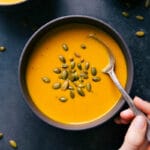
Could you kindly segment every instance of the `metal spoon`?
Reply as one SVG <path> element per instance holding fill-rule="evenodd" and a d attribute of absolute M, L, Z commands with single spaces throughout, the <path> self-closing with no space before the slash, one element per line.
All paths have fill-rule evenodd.
<path fill-rule="evenodd" d="M 124 98 L 133 112 L 134 112 L 135 115 L 141 115 L 145 117 L 147 121 L 147 132 L 146 137 L 147 135 L 147 140 L 150 141 L 150 120 L 146 117 L 144 113 L 137 108 L 134 104 L 132 99 L 125 90 L 122 86 L 117 77 L 114 71 L 115 65 L 115 59 L 112 53 L 110 48 L 101 40 L 98 38 L 93 34 L 89 34 L 89 38 L 91 38 L 95 40 L 104 46 L 107 51 L 109 56 L 109 60 L 110 60 L 108 65 L 101 71 L 104 73 L 105 73 L 109 75 L 113 82 L 121 93 Z"/>

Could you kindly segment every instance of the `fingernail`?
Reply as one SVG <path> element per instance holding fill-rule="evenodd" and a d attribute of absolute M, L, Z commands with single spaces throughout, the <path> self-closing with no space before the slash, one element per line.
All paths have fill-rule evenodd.
<path fill-rule="evenodd" d="M 146 124 L 146 119 L 142 116 L 137 116 L 134 120 L 134 122 L 135 128 L 140 129 L 141 129 L 145 128 Z"/>

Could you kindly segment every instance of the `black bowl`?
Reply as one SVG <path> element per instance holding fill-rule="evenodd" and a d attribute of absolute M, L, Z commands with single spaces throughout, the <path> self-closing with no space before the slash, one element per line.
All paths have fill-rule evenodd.
<path fill-rule="evenodd" d="M 133 65 L 131 55 L 127 47 L 127 46 L 122 38 L 119 34 L 119 33 L 114 30 L 111 26 L 104 22 L 98 19 L 92 17 L 84 16 L 80 16 L 74 15 L 72 16 L 66 16 L 52 20 L 43 26 L 33 34 L 31 38 L 29 39 L 24 48 L 19 62 L 19 74 L 20 86 L 25 99 L 29 106 L 36 115 L 44 121 L 53 126 L 65 129 L 72 130 L 78 130 L 90 128 L 101 124 L 113 117 L 116 113 L 120 110 L 124 103 L 124 100 L 121 98 L 120 100 L 114 108 L 103 117 L 95 121 L 84 124 L 76 125 L 69 125 L 59 123 L 54 121 L 47 117 L 41 112 L 39 110 L 34 104 L 29 94 L 26 83 L 25 74 L 27 64 L 30 53 L 32 53 L 32 50 L 35 44 L 44 34 L 48 32 L 54 28 L 65 24 L 74 23 L 80 23 L 89 24 L 98 28 L 106 32 L 117 42 L 121 49 L 125 57 L 127 65 L 128 75 L 126 87 L 126 91 L 129 92 L 131 88 L 133 80 Z"/>

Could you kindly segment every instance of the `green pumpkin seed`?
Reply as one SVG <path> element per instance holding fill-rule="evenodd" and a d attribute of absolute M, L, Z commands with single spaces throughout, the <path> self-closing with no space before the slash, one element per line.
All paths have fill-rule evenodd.
<path fill-rule="evenodd" d="M 85 86 L 85 85 L 80 83 L 78 86 L 80 88 L 84 88 Z"/>
<path fill-rule="evenodd" d="M 64 56 L 60 55 L 59 58 L 59 59 L 62 63 L 66 63 L 66 60 Z"/>
<path fill-rule="evenodd" d="M 87 83 L 86 86 L 87 91 L 90 92 L 91 92 L 91 88 L 92 89 L 91 83 Z"/>
<path fill-rule="evenodd" d="M 12 148 L 16 149 L 17 148 L 17 144 L 16 141 L 12 140 L 9 140 L 9 143 Z"/>
<path fill-rule="evenodd" d="M 85 96 L 85 94 L 83 90 L 81 89 L 83 88 L 79 88 L 78 86 L 77 91 L 80 96 Z"/>
<path fill-rule="evenodd" d="M 79 70 L 82 70 L 82 66 L 81 63 L 78 63 L 77 66 Z"/>
<path fill-rule="evenodd" d="M 145 2 L 145 6 L 146 8 L 150 7 L 150 0 L 146 0 Z"/>
<path fill-rule="evenodd" d="M 47 77 L 42 77 L 42 81 L 45 83 L 50 83 L 50 79 Z"/>
<path fill-rule="evenodd" d="M 63 45 L 62 43 L 62 47 L 64 51 L 68 51 L 69 50 L 68 45 L 64 43 Z"/>
<path fill-rule="evenodd" d="M 79 80 L 80 83 L 83 83 L 84 82 L 83 77 L 80 77 Z"/>
<path fill-rule="evenodd" d="M 75 82 L 75 78 L 74 74 L 70 73 L 68 77 L 69 80 L 73 82 L 74 80 Z"/>
<path fill-rule="evenodd" d="M 92 80 L 95 82 L 99 82 L 101 80 L 100 77 L 96 76 L 97 77 L 93 77 Z"/>
<path fill-rule="evenodd" d="M 71 69 L 74 69 L 75 67 L 75 62 L 73 61 L 71 61 Z"/>
<path fill-rule="evenodd" d="M 69 85 L 68 89 L 70 90 L 74 90 L 74 87 L 70 85 Z"/>
<path fill-rule="evenodd" d="M 4 138 L 3 137 L 3 133 L 0 132 L 0 139 Z"/>
<path fill-rule="evenodd" d="M 75 98 L 75 94 L 71 89 L 70 94 L 70 96 L 73 100 Z"/>
<path fill-rule="evenodd" d="M 135 36 L 142 37 L 145 35 L 144 31 L 138 31 L 135 33 L 137 35 Z"/>
<path fill-rule="evenodd" d="M 75 81 L 79 80 L 79 76 L 77 72 L 76 72 L 73 74 L 74 78 Z"/>
<path fill-rule="evenodd" d="M 66 90 L 69 86 L 69 81 L 67 80 L 65 81 L 64 82 L 61 87 L 62 90 Z"/>
<path fill-rule="evenodd" d="M 85 70 L 88 70 L 90 66 L 89 62 L 86 62 L 85 65 Z"/>
<path fill-rule="evenodd" d="M 66 69 L 67 67 L 68 69 L 68 65 L 64 63 L 62 64 L 62 68 Z"/>
<path fill-rule="evenodd" d="M 86 45 L 85 44 L 81 44 L 80 46 L 82 49 L 86 49 Z"/>
<path fill-rule="evenodd" d="M 65 97 L 61 97 L 58 99 L 62 102 L 66 102 L 68 99 Z"/>
<path fill-rule="evenodd" d="M 137 14 L 136 19 L 140 21 L 144 20 L 144 17 L 140 15 L 138 15 Z"/>
<path fill-rule="evenodd" d="M 54 88 L 52 89 L 59 89 L 61 87 L 61 83 L 57 82 L 55 83 L 54 83 L 52 87 Z"/>
<path fill-rule="evenodd" d="M 63 70 L 61 74 L 62 79 L 66 80 L 68 77 L 68 71 L 67 70 Z"/>
<path fill-rule="evenodd" d="M 79 58 L 82 56 L 78 53 L 76 52 L 75 52 L 74 55 Z"/>
<path fill-rule="evenodd" d="M 61 73 L 61 69 L 59 68 L 54 68 L 53 72 L 57 74 L 60 74 Z"/>
<path fill-rule="evenodd" d="M 0 52 L 4 52 L 6 49 L 4 46 L 0 46 Z"/>
<path fill-rule="evenodd" d="M 129 13 L 128 13 L 124 11 L 123 10 L 122 15 L 125 17 L 129 17 Z"/>
<path fill-rule="evenodd" d="M 95 67 L 92 67 L 91 69 L 91 73 L 94 77 L 95 75 L 96 77 L 97 71 Z"/>

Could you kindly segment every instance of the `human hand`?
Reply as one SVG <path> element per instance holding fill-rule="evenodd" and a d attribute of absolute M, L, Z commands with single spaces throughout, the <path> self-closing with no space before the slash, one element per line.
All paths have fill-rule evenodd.
<path fill-rule="evenodd" d="M 137 116 L 135 117 L 134 113 L 130 110 L 132 109 L 128 109 L 126 110 L 125 110 L 120 113 L 120 117 L 116 118 L 115 121 L 118 124 L 127 124 L 131 122 L 130 126 L 125 136 L 124 142 L 119 150 L 150 150 L 150 144 L 146 139 L 146 132 L 147 124 L 146 119 L 142 116 Z M 137 108 L 138 108 L 147 115 L 147 116 L 150 120 L 150 103 L 145 101 L 138 97 L 135 97 L 133 101 Z"/>

